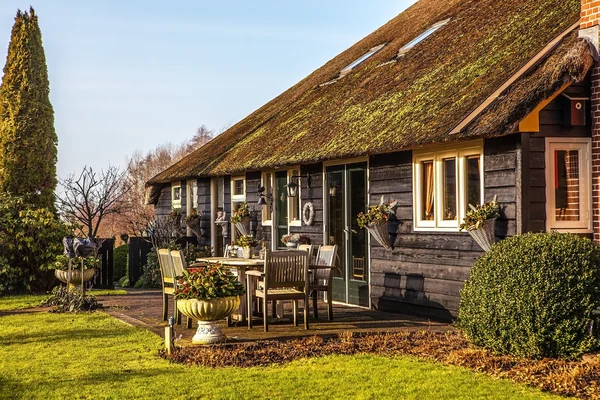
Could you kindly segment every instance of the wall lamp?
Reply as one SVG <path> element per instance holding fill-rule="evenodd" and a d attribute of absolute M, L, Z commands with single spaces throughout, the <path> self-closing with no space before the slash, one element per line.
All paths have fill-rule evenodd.
<path fill-rule="evenodd" d="M 307 184 L 307 188 L 311 188 L 311 178 L 309 174 L 307 173 L 306 175 L 290 176 L 290 182 L 286 185 L 285 186 L 287 187 L 288 197 L 296 197 L 298 194 L 298 190 L 301 188 L 299 183 L 297 182 L 301 182 L 300 179 L 304 179 L 305 180 Z"/>

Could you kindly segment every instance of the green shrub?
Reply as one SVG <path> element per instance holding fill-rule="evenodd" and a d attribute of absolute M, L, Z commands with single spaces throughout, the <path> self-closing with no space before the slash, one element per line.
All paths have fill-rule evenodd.
<path fill-rule="evenodd" d="M 535 358 L 548 357 L 573 358 L 598 346 L 598 337 L 593 337 L 589 332 L 591 321 L 591 311 L 600 305 L 600 248 L 587 239 L 570 234 L 556 233 L 539 233 L 522 235 L 508 238 L 495 245 L 474 263 L 470 277 L 461 293 L 459 317 L 459 325 L 473 343 L 499 353 Z"/>
<path fill-rule="evenodd" d="M 114 249 L 113 260 L 114 260 L 113 279 L 115 281 L 119 281 L 120 279 L 128 274 L 127 266 L 128 250 L 128 244 L 124 244 L 119 246 Z"/>
<path fill-rule="evenodd" d="M 134 286 L 136 288 L 161 288 L 162 286 L 160 268 L 158 261 L 157 251 L 153 248 L 147 255 L 147 263 L 143 267 L 143 273 Z"/>
<path fill-rule="evenodd" d="M 13 293 L 28 291 L 46 291 L 54 280 L 53 274 L 50 270 L 57 255 L 63 252 L 62 238 L 69 233 L 66 227 L 49 209 L 39 208 L 33 208 L 24 198 L 1 193 L 0 198 L 0 258 L 0 294 Z"/>

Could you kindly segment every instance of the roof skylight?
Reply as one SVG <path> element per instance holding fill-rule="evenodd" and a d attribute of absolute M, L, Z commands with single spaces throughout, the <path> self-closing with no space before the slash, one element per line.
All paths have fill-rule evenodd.
<path fill-rule="evenodd" d="M 446 18 L 446 20 L 440 21 L 436 23 L 429 28 L 414 39 L 401 48 L 398 53 L 398 57 L 402 56 L 412 48 L 416 45 L 424 40 L 446 24 L 451 20 Z"/>
<path fill-rule="evenodd" d="M 356 60 L 341 70 L 340 73 L 339 77 L 341 77 L 347 74 L 352 70 L 365 61 L 375 54 L 385 46 L 385 44 L 382 44 L 372 48 L 366 53 Z"/>

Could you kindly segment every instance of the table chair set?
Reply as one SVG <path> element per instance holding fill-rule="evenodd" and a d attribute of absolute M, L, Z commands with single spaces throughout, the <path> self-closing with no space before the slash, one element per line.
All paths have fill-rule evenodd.
<path fill-rule="evenodd" d="M 222 257 L 210 257 L 197 260 L 203 263 L 219 262 L 234 269 L 239 280 L 246 286 L 247 294 L 241 303 L 240 314 L 242 321 L 247 320 L 249 329 L 253 327 L 253 305 L 256 300 L 262 308 L 264 332 L 268 332 L 268 301 L 273 302 L 273 310 L 277 302 L 292 301 L 294 326 L 298 326 L 298 300 L 304 300 L 304 328 L 308 329 L 309 300 L 312 296 L 314 318 L 318 317 L 317 301 L 319 292 L 324 292 L 328 308 L 328 319 L 333 320 L 332 303 L 332 283 L 334 264 L 336 259 L 337 245 L 331 246 L 302 245 L 296 250 L 266 251 L 264 260 Z M 168 315 L 168 297 L 174 294 L 177 284 L 175 277 L 182 275 L 187 266 L 181 250 L 158 249 L 158 256 L 162 278 L 163 292 L 163 318 L 166 322 Z M 173 296 L 176 322 L 181 324 L 181 315 L 177 309 L 176 300 Z M 188 318 L 186 327 L 191 328 L 193 322 Z M 192 267 L 200 264 L 194 263 Z"/>

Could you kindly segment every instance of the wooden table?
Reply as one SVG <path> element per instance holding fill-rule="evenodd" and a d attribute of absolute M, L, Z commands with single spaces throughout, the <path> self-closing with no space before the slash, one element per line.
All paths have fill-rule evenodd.
<path fill-rule="evenodd" d="M 249 269 L 262 269 L 264 266 L 264 260 L 254 259 L 250 259 L 235 257 L 206 257 L 204 258 L 198 258 L 196 261 L 200 263 L 208 263 L 210 264 L 219 263 L 226 267 L 229 267 L 236 270 L 238 279 L 243 285 L 245 290 L 248 290 L 246 282 L 246 271 Z M 247 296 L 241 296 L 239 313 L 241 322 L 245 324 L 247 316 Z M 190 264 L 190 268 L 194 268 L 194 264 Z"/>

